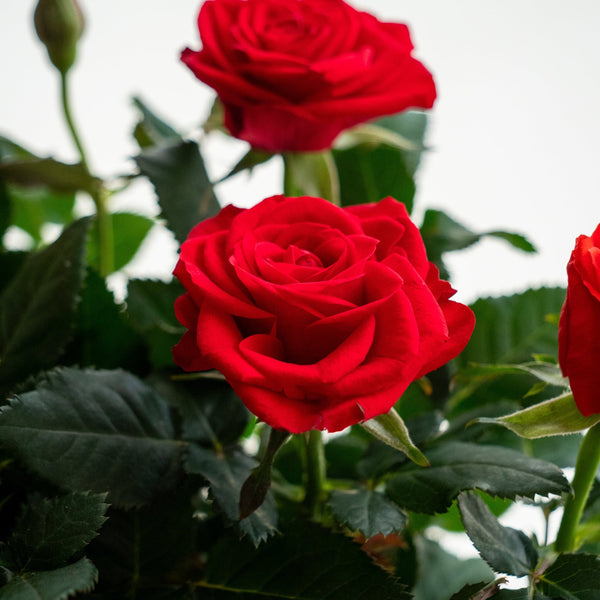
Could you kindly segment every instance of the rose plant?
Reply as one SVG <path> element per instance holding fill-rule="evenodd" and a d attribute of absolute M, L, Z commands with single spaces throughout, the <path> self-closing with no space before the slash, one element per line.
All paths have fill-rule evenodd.
<path fill-rule="evenodd" d="M 220 96 L 225 112 L 213 111 L 201 129 L 226 131 L 251 143 L 247 153 L 225 176 L 232 176 L 276 152 L 284 155 L 283 191 L 249 208 L 220 205 L 196 134 L 181 133 L 137 98 L 136 169 L 105 180 L 90 162 L 71 109 L 67 72 L 76 56 L 83 14 L 75 0 L 40 0 L 35 25 L 61 78 L 62 107 L 80 162 L 73 164 L 35 154 L 5 136 L 0 141 L 0 600 L 62 600 L 66 598 L 170 600 L 298 599 L 459 600 L 593 599 L 600 589 L 599 481 L 600 415 L 596 393 L 599 321 L 598 232 L 579 238 L 568 266 L 568 288 L 542 288 L 473 302 L 470 308 L 454 300 L 445 257 L 482 239 L 443 210 L 426 208 L 418 225 L 412 205 L 427 116 L 408 107 L 431 107 L 436 93 L 430 73 L 413 57 L 406 26 L 383 22 L 338 0 L 206 0 L 198 18 L 203 49 L 183 51 L 184 62 Z M 137 253 L 152 226 L 167 228 L 182 247 L 169 280 L 129 278 L 123 268 Z M 113 210 L 111 198 L 141 178 L 154 185 L 160 218 Z M 523 526 L 507 508 L 521 509 L 525 500 L 547 526 L 540 536 L 504 524 Z M 449 548 L 448 531 L 467 535 L 480 555 L 466 560 Z M 514 231 L 487 233 L 528 251 L 533 247 Z M 75 194 L 91 196 L 94 210 L 84 218 Z M 15 229 L 31 244 L 24 251 L 11 244 Z M 115 272 L 128 281 L 118 297 L 112 291 Z M 561 519 L 556 540 L 549 522 Z"/>

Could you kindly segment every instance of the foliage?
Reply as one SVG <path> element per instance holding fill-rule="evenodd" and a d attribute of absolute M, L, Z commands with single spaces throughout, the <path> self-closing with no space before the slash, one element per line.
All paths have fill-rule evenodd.
<path fill-rule="evenodd" d="M 436 600 L 600 598 L 599 559 L 600 481 L 591 493 L 576 537 L 583 551 L 556 553 L 552 544 L 500 523 L 498 517 L 510 504 L 534 503 L 547 519 L 572 491 L 562 469 L 573 466 L 581 432 L 599 419 L 580 417 L 557 366 L 557 315 L 564 299 L 563 289 L 543 288 L 503 297 L 478 299 L 473 305 L 478 327 L 460 358 L 413 383 L 396 405 L 397 411 L 327 439 L 271 431 L 252 417 L 229 385 L 215 372 L 186 376 L 172 364 L 171 349 L 184 332 L 173 313 L 173 304 L 183 290 L 177 280 L 128 279 L 124 301 L 116 300 L 106 278 L 132 261 L 153 226 L 166 226 L 180 243 L 197 223 L 216 214 L 220 207 L 198 141 L 182 133 L 136 98 L 139 121 L 132 135 L 141 148 L 124 186 L 137 178 L 149 180 L 155 190 L 157 218 L 107 210 L 106 197 L 119 192 L 91 172 L 84 156 L 76 165 L 37 155 L 0 136 L 0 440 L 0 600 L 35 600 L 144 598 L 171 600 L 288 599 L 309 600 L 359 598 Z M 345 207 L 394 195 L 412 210 L 415 199 L 415 176 L 422 153 L 428 117 L 422 112 L 405 112 L 344 133 L 330 152 L 285 155 L 285 189 L 291 193 L 317 193 Z M 524 236 L 511 232 L 472 232 L 441 210 L 426 210 L 421 230 L 431 259 L 443 271 L 445 254 L 476 244 L 484 235 L 498 237 L 528 253 L 534 250 Z M 434 539 L 435 527 L 467 534 L 481 557 L 464 560 L 445 551 Z M 271 154 L 250 148 L 226 178 L 272 159 Z M 31 246 L 26 252 L 10 249 L 6 232 L 16 228 L 27 234 Z M 96 216 L 78 218 L 76 194 L 89 193 L 96 206 Z M 217 104 L 204 131 L 224 130 Z M 510 590 L 504 576 L 526 577 L 528 589 Z M 49 240 L 43 225 L 57 224 L 61 234 Z"/>

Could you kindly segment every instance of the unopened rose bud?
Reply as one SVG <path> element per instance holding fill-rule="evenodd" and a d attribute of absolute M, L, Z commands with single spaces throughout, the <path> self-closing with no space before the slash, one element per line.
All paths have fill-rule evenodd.
<path fill-rule="evenodd" d="M 82 12 L 76 0 L 39 0 L 34 13 L 34 21 L 36 32 L 39 38 L 46 46 L 50 60 L 61 73 L 66 73 L 74 63 L 76 56 L 76 47 L 84 28 L 84 21 Z"/>

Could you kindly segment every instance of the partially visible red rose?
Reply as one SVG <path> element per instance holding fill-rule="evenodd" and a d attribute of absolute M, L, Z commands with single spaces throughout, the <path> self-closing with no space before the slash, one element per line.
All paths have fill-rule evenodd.
<path fill-rule="evenodd" d="M 380 203 L 341 209 L 324 200 L 310 197 L 290 198 L 274 196 L 247 210 L 228 205 L 215 217 L 196 225 L 183 245 L 175 273 L 188 292 L 176 301 L 175 310 L 177 318 L 188 330 L 174 350 L 174 361 L 188 372 L 213 368 L 221 371 L 251 412 L 273 427 L 297 433 L 313 429 L 335 431 L 388 412 L 411 382 L 456 356 L 466 344 L 474 328 L 474 315 L 468 307 L 450 300 L 455 291 L 438 277 L 438 271 L 427 259 L 422 239 L 402 204 L 388 197 Z"/>
<path fill-rule="evenodd" d="M 580 412 L 585 416 L 600 412 L 600 224 L 590 237 L 583 235 L 579 236 L 567 267 L 568 283 L 566 299 L 561 312 L 559 327 L 559 362 L 564 376 L 569 378 L 575 402 Z"/>
<path fill-rule="evenodd" d="M 254 147 L 273 152 L 292 151 L 315 151 L 330 147 L 335 137 L 344 129 L 380 116 L 397 113 L 411 107 L 431 108 L 436 95 L 433 79 L 425 67 L 410 54 L 413 48 L 407 27 L 402 24 L 380 22 L 373 15 L 357 11 L 341 0 L 205 0 L 197 19 L 203 49 L 196 51 L 186 48 L 182 53 L 182 60 L 199 79 L 215 89 L 225 108 L 225 125 L 232 135 L 247 141 Z"/>

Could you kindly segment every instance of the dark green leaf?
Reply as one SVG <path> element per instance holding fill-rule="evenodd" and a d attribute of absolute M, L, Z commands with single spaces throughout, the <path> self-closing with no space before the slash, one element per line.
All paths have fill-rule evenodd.
<path fill-rule="evenodd" d="M 447 600 L 452 594 L 460 591 L 465 585 L 492 580 L 494 576 L 493 571 L 479 558 L 474 558 L 462 560 L 444 550 L 436 543 L 425 538 L 415 538 L 415 543 L 417 547 L 418 565 L 418 577 L 417 584 L 413 590 L 415 600 Z"/>
<path fill-rule="evenodd" d="M 105 281 L 93 268 L 88 268 L 82 292 L 82 298 L 78 308 L 73 340 L 66 349 L 64 359 L 65 364 L 76 364 L 80 366 L 91 366 L 101 369 L 121 368 L 143 373 L 148 367 L 147 353 L 142 340 L 131 328 L 124 317 L 122 307 L 116 304 L 113 295 L 106 287 Z"/>
<path fill-rule="evenodd" d="M 353 490 L 336 490 L 332 491 L 329 503 L 334 515 L 339 522 L 346 525 L 353 531 L 360 531 L 368 538 L 380 533 L 384 535 L 401 532 L 407 521 L 407 517 L 400 508 L 380 493 L 376 491 L 365 489 L 355 489 Z"/>
<path fill-rule="evenodd" d="M 141 148 L 157 145 L 175 139 L 181 139 L 180 134 L 172 127 L 159 117 L 138 97 L 133 97 L 133 104 L 141 111 L 141 117 L 134 131 L 134 136 Z"/>
<path fill-rule="evenodd" d="M 518 495 L 533 498 L 535 494 L 546 495 L 551 493 L 558 494 L 569 492 L 570 488 L 560 469 L 553 464 L 527 457 L 519 452 L 504 447 L 456 442 L 447 442 L 427 451 L 432 467 L 425 469 L 414 467 L 410 463 L 404 466 L 402 471 L 391 478 L 387 484 L 387 495 L 400 506 L 412 511 L 430 514 L 444 511 L 461 490 L 479 489 L 490 494 L 506 498 L 514 498 Z"/>
<path fill-rule="evenodd" d="M 600 557 L 588 554 L 564 554 L 559 556 L 555 563 L 539 576 L 541 591 L 552 598 L 559 598 L 569 600 L 600 600 Z"/>
<path fill-rule="evenodd" d="M 251 471 L 258 464 L 255 460 L 237 451 L 232 452 L 225 455 L 218 455 L 214 452 L 191 444 L 186 466 L 189 472 L 201 475 L 209 481 L 211 493 L 221 510 L 230 521 L 238 522 L 240 493 L 243 484 L 249 476 Z M 274 501 L 270 492 L 263 505 L 248 517 L 239 522 L 239 529 L 250 538 L 256 547 L 277 531 L 277 514 Z"/>
<path fill-rule="evenodd" d="M 184 291 L 178 280 L 174 279 L 169 284 L 161 281 L 143 280 L 130 280 L 128 284 L 127 311 L 132 326 L 146 341 L 149 349 L 150 359 L 153 365 L 158 368 L 168 368 L 173 366 L 172 349 L 174 345 L 178 343 L 185 330 L 175 318 L 173 306 L 175 301 Z"/>
<path fill-rule="evenodd" d="M 453 219 L 443 211 L 430 209 L 425 212 L 424 218 L 421 228 L 421 233 L 426 246 L 429 259 L 437 265 L 444 277 L 449 276 L 444 266 L 442 257 L 445 252 L 460 250 L 469 247 L 484 237 L 489 236 L 502 239 L 518 249 L 528 252 L 535 252 L 533 245 L 522 235 L 510 232 L 496 231 L 481 233 L 475 233 Z"/>
<path fill-rule="evenodd" d="M 7 229 L 11 225 L 13 218 L 13 209 L 11 199 L 6 185 L 2 179 L 0 179 L 0 250 L 3 250 L 3 237 Z"/>
<path fill-rule="evenodd" d="M 482 557 L 496 572 L 520 577 L 530 574 L 534 569 L 538 560 L 538 555 L 531 541 L 524 533 L 515 529 L 501 526 L 484 502 L 477 495 L 470 493 L 461 493 L 458 498 L 458 504 L 466 531 Z"/>
<path fill-rule="evenodd" d="M 558 350 L 557 329 L 548 316 L 560 313 L 565 297 L 565 290 L 561 288 L 541 288 L 503 297 L 479 299 L 471 307 L 475 313 L 477 325 L 468 345 L 458 357 L 457 362 L 464 367 L 471 363 L 520 363 L 530 361 L 533 353 L 541 353 L 556 357 Z"/>
<path fill-rule="evenodd" d="M 415 184 L 408 168 L 401 150 L 387 146 L 374 147 L 361 145 L 346 149 L 333 150 L 333 154 L 339 175 L 341 202 L 342 206 L 346 206 L 371 202 L 377 202 L 390 195 L 397 200 L 404 203 L 408 211 L 411 212 L 415 193 Z"/>
<path fill-rule="evenodd" d="M 344 536 L 332 533 L 310 522 L 298 522 L 292 527 L 256 550 L 248 542 L 225 539 L 213 550 L 209 559 L 206 580 L 198 584 L 233 592 L 244 593 L 253 598 L 260 594 L 274 598 L 305 600 L 339 600 L 375 598 L 379 600 L 409 600 L 410 595 L 399 582 L 374 565 L 365 553 L 360 550 L 360 546 Z"/>
<path fill-rule="evenodd" d="M 274 155 L 271 153 L 255 149 L 251 147 L 248 151 L 225 176 L 221 177 L 217 183 L 220 183 L 230 178 L 239 173 L 247 170 L 250 172 L 258 165 L 268 162 Z"/>
<path fill-rule="evenodd" d="M 221 379 L 205 379 L 182 381 L 175 381 L 164 378 L 158 379 L 154 378 L 153 384 L 163 397 L 169 400 L 180 412 L 182 419 L 182 436 L 185 440 L 197 442 L 205 446 L 224 446 L 236 442 L 242 434 L 249 421 L 250 414 L 240 399 L 233 391 L 228 383 Z"/>
<path fill-rule="evenodd" d="M 329 477 L 343 479 L 358 479 L 357 464 L 366 451 L 370 441 L 356 435 L 345 435 L 330 439 L 324 446 L 325 455 L 327 463 L 327 472 Z M 395 451 L 395 456 L 403 456 Z"/>
<path fill-rule="evenodd" d="M 131 261 L 134 257 L 146 236 L 154 224 L 152 219 L 142 215 L 122 212 L 109 215 L 110 220 L 114 237 L 114 259 L 113 270 L 117 271 L 121 269 Z M 89 264 L 98 264 L 98 250 L 99 246 L 98 237 L 98 231 L 95 227 L 91 232 L 87 250 L 88 260 Z"/>
<path fill-rule="evenodd" d="M 94 587 L 98 578 L 98 573 L 95 567 L 89 560 L 83 558 L 77 562 L 57 570 L 28 573 L 15 577 L 5 586 L 0 589 L 0 600 L 65 600 L 79 592 L 90 592 Z"/>
<path fill-rule="evenodd" d="M 173 440 L 174 432 L 166 402 L 134 376 L 120 371 L 103 371 L 60 369 L 50 373 L 37 389 L 14 399 L 0 414 L 0 442 L 18 457 L 32 471 L 64 489 L 75 491 L 108 491 L 110 502 L 123 506 L 139 505 L 149 501 L 157 494 L 178 484 L 181 456 L 184 444 Z"/>
<path fill-rule="evenodd" d="M 499 585 L 505 582 L 504 578 L 490 583 L 483 582 L 465 585 L 462 589 L 451 597 L 450 600 L 486 600 L 490 598 L 495 597 L 499 590 Z"/>
<path fill-rule="evenodd" d="M 29 255 L 29 252 L 19 251 L 11 251 L 9 252 L 0 252 L 0 273 L 2 273 L 2 277 L 0 277 L 0 295 L 17 273 Z"/>
<path fill-rule="evenodd" d="M 206 218 L 216 214 L 220 208 L 207 174 L 198 145 L 192 141 L 175 141 L 168 145 L 152 148 L 137 156 L 135 160 L 143 175 L 147 176 L 154 186 L 164 218 L 178 241 L 182 243 L 195 225 Z"/>
<path fill-rule="evenodd" d="M 90 175 L 86 168 L 81 164 L 68 164 L 57 161 L 51 158 L 43 158 L 33 157 L 28 159 L 0 160 L 0 176 L 7 182 L 26 187 L 35 186 L 44 186 L 56 192 L 68 194 L 78 191 L 94 192 L 100 184 L 100 180 Z"/>
<path fill-rule="evenodd" d="M 11 140 L 5 137 L 0 135 L 0 159 L 5 161 L 9 160 L 20 159 L 34 158 L 34 155 L 22 146 Z"/>
<path fill-rule="evenodd" d="M 48 499 L 37 496 L 30 498 L 9 539 L 1 554 L 3 560 L 7 562 L 13 571 L 49 570 L 61 567 L 77 552 L 83 549 L 97 534 L 98 530 L 106 520 L 105 513 L 108 507 L 105 501 L 106 495 L 75 492 L 64 496 Z"/>
<path fill-rule="evenodd" d="M 52 366 L 63 350 L 69 338 L 84 274 L 84 258 L 85 242 L 90 220 L 86 218 L 77 221 L 67 228 L 56 242 L 38 253 L 31 255 L 0 296 L 0 393 L 5 392 L 14 384 L 44 368 Z"/>
<path fill-rule="evenodd" d="M 42 228 L 47 223 L 65 224 L 72 221 L 75 198 L 75 193 L 57 193 L 45 187 L 23 188 L 12 186 L 9 190 L 13 208 L 12 223 L 30 235 L 37 244 L 42 240 Z"/>

